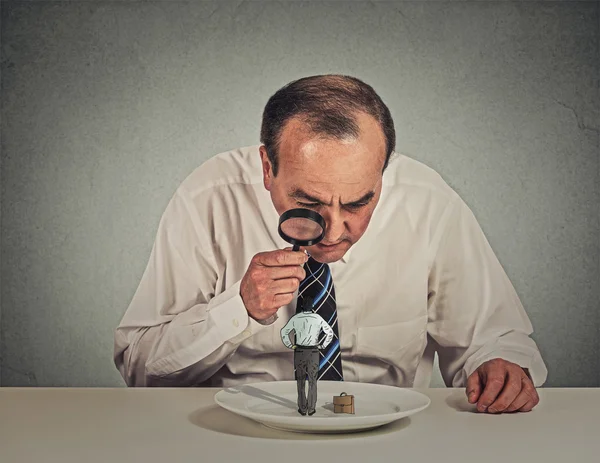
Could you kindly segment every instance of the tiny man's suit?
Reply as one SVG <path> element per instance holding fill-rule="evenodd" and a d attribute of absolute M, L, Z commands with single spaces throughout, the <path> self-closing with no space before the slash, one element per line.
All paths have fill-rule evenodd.
<path fill-rule="evenodd" d="M 326 347 L 331 341 L 333 337 L 333 330 L 321 316 L 311 311 L 303 311 L 293 316 L 281 330 L 281 337 L 286 347 L 295 349 L 294 356 L 294 364 L 296 371 L 296 378 L 298 386 L 298 406 L 301 414 L 314 413 L 317 399 L 317 378 L 319 367 L 319 347 Z M 289 339 L 289 334 L 294 330 L 296 340 L 294 348 Z M 322 329 L 326 336 L 321 346 L 318 345 L 319 336 Z M 307 398 L 305 392 L 305 382 L 308 378 L 309 385 Z"/>

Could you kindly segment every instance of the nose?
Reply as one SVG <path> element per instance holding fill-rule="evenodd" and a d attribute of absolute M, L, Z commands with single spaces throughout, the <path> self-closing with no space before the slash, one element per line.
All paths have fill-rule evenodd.
<path fill-rule="evenodd" d="M 322 241 L 323 244 L 328 245 L 334 244 L 338 243 L 344 234 L 345 228 L 345 224 L 344 219 L 340 213 L 336 211 L 331 211 L 324 216 L 326 224 L 326 232 L 324 237 Z"/>

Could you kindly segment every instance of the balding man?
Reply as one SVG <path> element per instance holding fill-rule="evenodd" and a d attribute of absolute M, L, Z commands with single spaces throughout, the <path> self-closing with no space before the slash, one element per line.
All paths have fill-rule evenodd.
<path fill-rule="evenodd" d="M 139 286 L 115 334 L 115 364 L 129 386 L 227 386 L 250 382 L 293 379 L 293 355 L 280 340 L 279 331 L 294 313 L 303 281 L 314 274 L 310 291 L 322 291 L 339 340 L 334 351 L 336 379 L 410 387 L 427 386 L 434 350 L 438 353 L 440 370 L 447 386 L 465 387 L 469 399 L 482 412 L 529 411 L 540 401 L 535 388 L 544 383 L 548 372 L 532 337 L 533 327 L 516 293 L 468 206 L 435 171 L 419 162 L 395 151 L 395 130 L 389 110 L 372 87 L 355 77 L 323 74 L 299 79 L 278 90 L 267 102 L 262 117 L 261 143 L 217 154 L 196 169 L 179 186 L 162 216 L 151 256 Z M 324 241 L 296 252 L 287 248 L 277 231 L 279 215 L 294 207 L 318 211 L 326 221 Z"/>

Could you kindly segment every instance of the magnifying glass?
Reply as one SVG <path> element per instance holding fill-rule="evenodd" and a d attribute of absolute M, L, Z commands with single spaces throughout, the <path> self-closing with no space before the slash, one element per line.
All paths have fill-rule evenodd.
<path fill-rule="evenodd" d="M 286 241 L 293 245 L 293 251 L 298 251 L 301 246 L 310 246 L 316 244 L 322 240 L 325 235 L 325 220 L 321 215 L 312 210 L 301 208 L 296 208 L 284 212 L 280 217 L 278 231 L 281 237 Z"/>

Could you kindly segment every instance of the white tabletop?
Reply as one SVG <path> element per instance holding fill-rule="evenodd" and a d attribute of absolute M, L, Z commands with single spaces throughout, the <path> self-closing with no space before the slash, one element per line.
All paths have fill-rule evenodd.
<path fill-rule="evenodd" d="M 426 410 L 376 430 L 344 435 L 312 435 L 278 431 L 230 413 L 214 404 L 213 396 L 220 389 L 197 388 L 174 389 L 146 388 L 0 388 L 0 462 L 5 463 L 59 462 L 63 463 L 124 462 L 258 462 L 262 463 L 325 462 L 468 462 L 600 462 L 600 388 L 539 388 L 540 402 L 532 412 L 495 415 L 476 413 L 474 405 L 468 404 L 463 389 L 414 389 L 429 396 L 433 402 Z"/>

